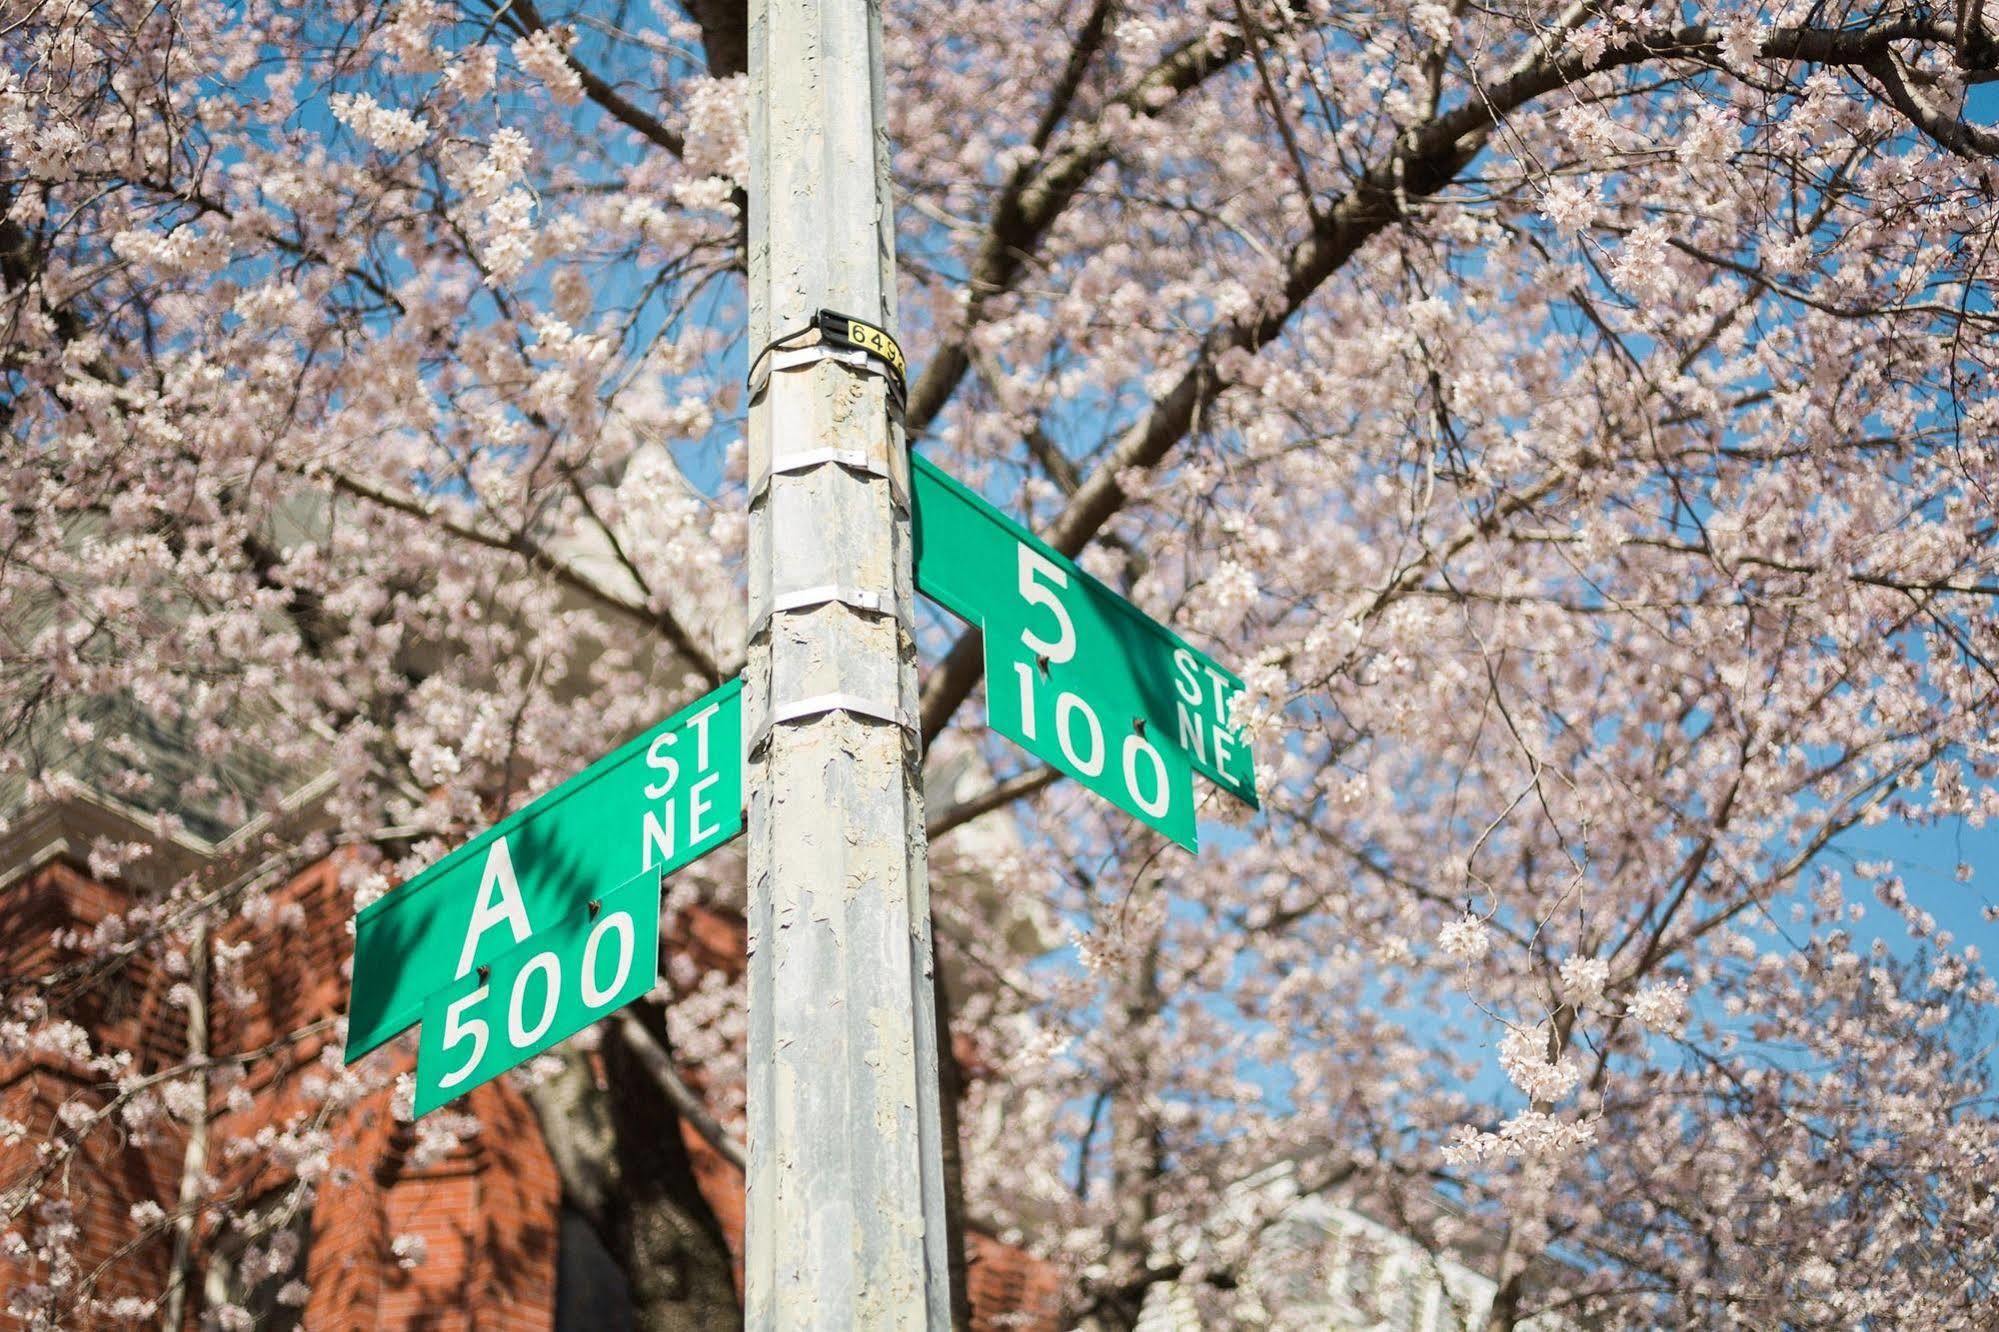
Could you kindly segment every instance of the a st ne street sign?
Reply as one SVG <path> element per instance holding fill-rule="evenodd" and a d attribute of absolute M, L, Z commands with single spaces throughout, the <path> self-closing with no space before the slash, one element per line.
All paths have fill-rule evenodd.
<path fill-rule="evenodd" d="M 1231 704 L 1243 687 L 1240 680 L 1139 610 L 923 457 L 912 455 L 911 478 L 916 584 L 922 592 L 983 630 L 990 726 L 1190 850 L 1197 846 L 1191 771 L 1198 771 L 1253 808 L 1257 803 L 1250 749 L 1231 721 Z"/>
<path fill-rule="evenodd" d="M 540 1034 L 541 1004 L 559 1010 L 569 998 L 609 993 L 613 940 L 585 929 L 578 950 L 597 937 L 596 970 L 586 979 L 565 955 L 559 978 L 535 959 L 544 951 L 531 942 L 541 931 L 590 924 L 589 904 L 645 873 L 657 891 L 658 879 L 736 836 L 744 827 L 741 681 L 716 689 L 485 832 L 361 911 L 357 918 L 346 1058 L 351 1062 L 423 1019 L 425 1049 L 445 1034 L 432 1031 L 436 995 L 461 1000 L 481 967 L 489 966 L 499 1032 L 519 998 L 524 1031 Z M 512 1045 L 496 1036 L 462 1080 L 450 1083 L 452 1096 L 501 1068 L 483 1069 Z M 632 975 L 640 974 L 657 944 L 638 939 L 631 954 Z M 445 1041 L 443 1059 L 463 1061 L 471 1046 Z M 522 988 L 500 984 L 503 961 L 518 968 Z M 460 1026 L 487 1012 L 476 1006 L 460 1009 Z M 436 1076 L 439 1084 L 458 1069 L 455 1061 Z M 635 910 L 632 925 L 645 932 Z"/>
<path fill-rule="evenodd" d="M 421 1116 L 501 1074 L 650 991 L 657 980 L 661 875 L 647 870 L 588 903 L 427 1000 L 423 1008 L 413 1114 Z"/>

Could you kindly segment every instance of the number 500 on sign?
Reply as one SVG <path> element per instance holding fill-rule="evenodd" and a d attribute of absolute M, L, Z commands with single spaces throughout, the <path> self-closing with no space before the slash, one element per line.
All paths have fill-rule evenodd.
<path fill-rule="evenodd" d="M 657 980 L 660 874 L 649 870 L 592 900 L 589 907 L 534 935 L 460 983 L 428 998 L 423 1010 L 414 1114 L 424 1114 L 558 1043 L 608 1013 L 649 992 Z"/>

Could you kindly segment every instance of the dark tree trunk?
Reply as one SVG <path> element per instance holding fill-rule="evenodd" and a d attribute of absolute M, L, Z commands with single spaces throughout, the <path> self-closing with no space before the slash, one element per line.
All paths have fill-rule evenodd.
<path fill-rule="evenodd" d="M 586 1220 L 627 1276 L 635 1332 L 704 1332 L 742 1327 L 742 1311 L 733 1280 L 732 1260 L 720 1225 L 699 1190 L 674 1107 L 627 1044 L 616 1024 L 607 1025 L 601 1049 L 607 1087 L 600 1091 L 584 1057 L 571 1054 L 566 1072 L 537 1089 L 535 1097 L 545 1136 L 563 1181 L 565 1203 Z M 662 1011 L 643 1001 L 633 1010 L 663 1048 L 669 1048 Z"/>
<path fill-rule="evenodd" d="M 637 1332 L 690 1332 L 741 1327 L 742 1315 L 732 1276 L 732 1262 L 720 1225 L 698 1189 L 677 1114 L 615 1025 L 607 1031 L 603 1047 L 611 1124 L 623 1183 L 611 1203 L 613 1248 L 630 1281 Z M 643 1003 L 635 1010 L 663 1049 L 671 1050 L 661 1010 Z"/>
<path fill-rule="evenodd" d="M 950 1041 L 950 1005 L 942 965 L 934 967 L 933 987 L 939 1063 L 941 1152 L 945 1187 L 947 1238 L 953 1326 L 955 1332 L 970 1332 L 971 1325 L 959 1107 L 964 1088 L 962 1073 Z"/>
<path fill-rule="evenodd" d="M 1164 1169 L 1163 1146 L 1158 1125 L 1144 1104 L 1143 1089 L 1149 1085 L 1151 1074 L 1143 1040 L 1127 1041 L 1115 1070 L 1122 1087 L 1112 1095 L 1110 1106 L 1111 1191 L 1114 1210 L 1107 1239 L 1114 1277 L 1091 1293 L 1090 1316 L 1081 1321 L 1092 1332 L 1129 1332 L 1136 1327 L 1148 1292 L 1162 1274 L 1149 1270 L 1147 1227 L 1156 1213 L 1156 1192 Z M 1156 937 L 1139 954 L 1132 973 L 1121 980 L 1116 1007 L 1120 1026 L 1131 1033 L 1142 1029 L 1162 1008 L 1158 974 L 1159 949 Z"/>

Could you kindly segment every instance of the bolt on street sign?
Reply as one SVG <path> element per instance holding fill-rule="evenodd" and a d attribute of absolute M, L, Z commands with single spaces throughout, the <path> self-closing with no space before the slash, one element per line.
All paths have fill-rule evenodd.
<path fill-rule="evenodd" d="M 1188 849 L 1197 846 L 1191 773 L 1197 770 L 1252 807 L 1257 805 L 1251 751 L 1229 715 L 1243 683 L 923 457 L 912 455 L 911 479 L 916 585 L 928 596 L 983 630 L 990 726 Z"/>
<path fill-rule="evenodd" d="M 413 1114 L 420 1117 L 535 1056 L 620 1007 L 648 993 L 657 981 L 661 874 L 645 870 L 622 885 L 595 898 L 425 1001 L 420 1032 Z"/>
<path fill-rule="evenodd" d="M 586 911 L 590 900 L 646 871 L 657 877 L 684 866 L 743 831 L 742 681 L 736 679 L 716 689 L 468 842 L 357 914 L 346 1057 L 350 1063 L 425 1017 L 429 999 L 459 984 L 543 931 Z"/>

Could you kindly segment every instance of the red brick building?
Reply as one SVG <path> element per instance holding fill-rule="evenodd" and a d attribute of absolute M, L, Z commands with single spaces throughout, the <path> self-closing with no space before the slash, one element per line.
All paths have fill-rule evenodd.
<path fill-rule="evenodd" d="M 257 1002 L 239 1011 L 218 1003 L 205 1043 L 218 1067 L 208 1094 L 209 1185 L 200 1195 L 252 1220 L 250 1240 L 202 1208 L 184 1240 L 190 1250 L 183 1322 L 189 1328 L 215 1325 L 213 1310 L 232 1304 L 250 1311 L 257 1329 L 420 1329 L 431 1332 L 604 1328 L 605 1290 L 623 1280 L 586 1223 L 564 1208 L 562 1183 L 528 1099 L 504 1078 L 469 1095 L 481 1130 L 439 1159 L 420 1160 L 416 1128 L 395 1118 L 386 1088 L 325 1118 L 308 1090 L 339 1065 L 335 1020 L 344 1009 L 348 904 L 332 861 L 319 862 L 273 892 L 257 926 L 235 915 L 212 947 L 234 961 L 230 981 L 255 991 Z M 182 1118 L 139 1114 L 146 1090 L 113 1104 L 114 1085 L 56 1040 L 0 1041 L 0 1118 L 19 1130 L 0 1134 L 0 1216 L 35 1185 L 38 1201 L 10 1225 L 24 1239 L 0 1259 L 0 1287 L 14 1292 L 55 1278 L 64 1288 L 65 1326 L 116 1326 L 116 1300 L 129 1296 L 130 1325 L 156 1327 L 174 1263 L 174 1222 L 191 1135 Z M 185 978 L 167 975 L 141 949 L 111 967 L 93 966 L 66 938 L 130 908 L 128 893 L 82 870 L 93 838 L 133 835 L 144 823 L 98 799 L 68 801 L 0 829 L 0 974 L 15 996 L 32 985 L 55 1013 L 90 1032 L 96 1049 L 128 1051 L 141 1078 L 185 1063 L 191 1048 Z M 967 1245 L 975 1326 L 1054 1328 L 1054 1274 L 1021 1251 L 974 1234 Z M 696 1181 L 741 1268 L 742 1174 L 683 1124 Z M 332 1165 L 305 1204 L 280 1129 L 286 1125 L 332 1144 Z M 740 923 L 712 913 L 664 946 L 741 959 Z M 33 1251 L 36 1225 L 75 1226 L 74 1268 L 59 1273 Z M 230 847 L 183 835 L 154 872 L 164 875 L 189 856 L 226 856 Z M 110 1107 L 96 1128 L 75 1132 L 82 1110 Z M 0 1303 L 0 1330 L 31 1326 Z"/>

